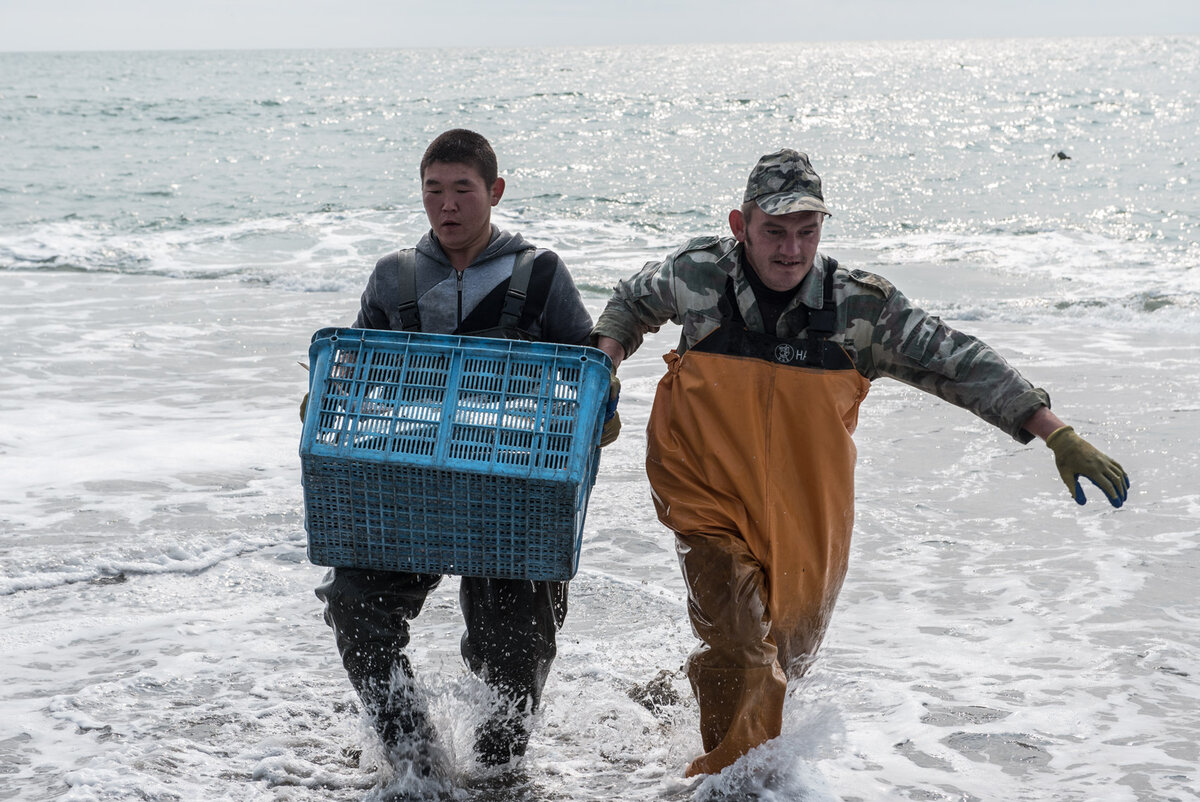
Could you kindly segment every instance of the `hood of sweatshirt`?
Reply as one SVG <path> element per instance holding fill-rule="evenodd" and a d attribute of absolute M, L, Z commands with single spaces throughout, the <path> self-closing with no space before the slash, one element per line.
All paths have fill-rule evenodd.
<path fill-rule="evenodd" d="M 510 277 L 516 252 L 535 248 L 520 235 L 502 231 L 493 225 L 491 239 L 488 245 L 460 275 L 453 266 L 430 231 L 417 244 L 416 275 L 417 295 L 422 331 L 434 333 L 452 333 L 473 309 L 496 287 Z"/>
<path fill-rule="evenodd" d="M 524 240 L 520 233 L 514 234 L 501 230 L 494 223 L 491 227 L 491 238 L 487 246 L 473 261 L 471 265 L 481 264 L 503 255 L 514 253 L 536 247 Z M 443 251 L 431 229 L 421 238 L 416 247 L 417 252 L 440 265 L 452 270 L 454 269 L 450 261 Z"/>

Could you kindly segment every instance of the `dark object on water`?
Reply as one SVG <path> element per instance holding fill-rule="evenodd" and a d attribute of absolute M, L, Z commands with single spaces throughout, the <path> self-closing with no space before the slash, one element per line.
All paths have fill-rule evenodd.
<path fill-rule="evenodd" d="M 1057 160 L 1069 160 L 1072 158 L 1063 151 L 1061 150 L 1052 155 L 1052 159 Z"/>
<path fill-rule="evenodd" d="M 636 685 L 628 691 L 628 696 L 654 714 L 663 708 L 680 704 L 680 698 L 671 681 L 674 672 L 663 670 L 653 680 L 641 685 Z"/>
<path fill-rule="evenodd" d="M 120 584 L 127 581 L 127 577 L 124 572 L 120 572 L 115 575 L 100 577 L 92 580 L 92 584 L 99 585 L 107 585 Z"/>

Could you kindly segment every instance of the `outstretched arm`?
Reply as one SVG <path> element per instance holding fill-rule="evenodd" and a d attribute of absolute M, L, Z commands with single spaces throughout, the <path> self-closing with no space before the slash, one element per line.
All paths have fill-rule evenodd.
<path fill-rule="evenodd" d="M 1044 441 L 1055 431 L 1067 425 L 1047 407 L 1043 406 L 1035 410 L 1026 421 L 1022 424 L 1022 428 Z"/>
<path fill-rule="evenodd" d="M 1045 441 L 1054 453 L 1060 476 L 1079 505 L 1085 504 L 1086 500 L 1079 478 L 1084 476 L 1104 492 L 1112 506 L 1120 508 L 1127 498 L 1130 481 L 1126 472 L 1117 462 L 1092 446 L 1046 407 L 1040 407 L 1023 423 L 1022 428 Z"/>

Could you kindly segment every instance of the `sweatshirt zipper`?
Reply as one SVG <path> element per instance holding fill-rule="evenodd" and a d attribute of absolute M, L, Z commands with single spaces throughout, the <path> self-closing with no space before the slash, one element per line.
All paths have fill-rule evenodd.
<path fill-rule="evenodd" d="M 463 275 L 464 271 L 460 271 L 456 270 L 457 294 L 457 324 L 456 329 L 461 329 L 463 318 Z"/>

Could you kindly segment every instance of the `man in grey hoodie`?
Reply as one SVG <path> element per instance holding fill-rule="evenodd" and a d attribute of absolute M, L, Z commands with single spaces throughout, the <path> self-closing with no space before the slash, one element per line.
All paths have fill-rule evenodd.
<path fill-rule="evenodd" d="M 478 133 L 457 129 L 440 134 L 428 147 L 420 163 L 423 203 L 431 228 L 415 247 L 380 258 L 365 288 L 354 327 L 516 338 L 587 345 L 593 322 L 568 271 L 559 257 L 491 224 L 490 211 L 500 200 L 506 187 L 490 144 Z M 333 568 L 315 592 L 325 603 L 325 619 L 332 628 L 347 674 L 393 759 L 411 759 L 428 773 L 433 732 L 414 686 L 412 666 L 404 651 L 410 639 L 409 626 L 442 576 L 341 568 Z M 504 765 L 524 754 L 528 740 L 528 721 L 537 706 L 556 651 L 555 639 L 567 609 L 567 583 L 462 577 L 459 600 L 467 626 L 460 648 L 467 666 L 497 692 L 498 704 L 476 731 L 476 756 L 483 765 Z"/>

